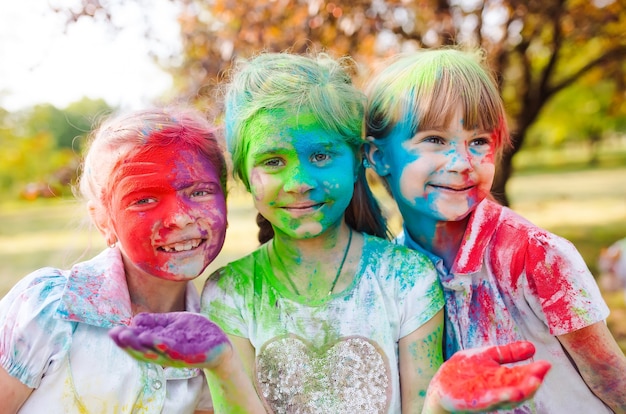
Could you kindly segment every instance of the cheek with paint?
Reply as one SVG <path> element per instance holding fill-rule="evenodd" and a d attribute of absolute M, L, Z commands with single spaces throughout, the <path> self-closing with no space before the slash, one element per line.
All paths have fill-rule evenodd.
<path fill-rule="evenodd" d="M 354 173 L 350 174 L 353 168 L 347 168 L 343 171 L 334 171 L 330 169 L 319 173 L 323 192 L 327 204 L 324 210 L 323 220 L 325 227 L 332 225 L 342 220 L 354 194 Z M 348 163 L 348 159 L 344 162 L 349 165 L 354 165 L 354 163 Z"/>
<path fill-rule="evenodd" d="M 134 266 L 151 275 L 170 280 L 187 280 L 197 277 L 216 256 L 223 245 L 226 228 L 226 204 L 218 174 L 210 162 L 193 150 L 178 146 L 176 152 L 167 147 L 129 159 L 119 170 L 119 179 L 113 191 L 112 218 L 122 252 Z"/>
<path fill-rule="evenodd" d="M 263 206 L 258 203 L 263 203 L 266 199 L 271 198 L 268 189 L 271 185 L 270 181 L 267 176 L 261 173 L 256 169 L 253 168 L 249 174 L 249 188 L 248 190 L 252 196 L 255 203 L 257 210 Z"/>
<path fill-rule="evenodd" d="M 385 177 L 389 185 L 395 200 L 400 204 L 413 208 L 418 209 L 418 203 L 425 198 L 425 184 L 428 177 L 435 168 L 435 159 L 427 156 L 421 152 L 419 148 L 411 147 L 411 142 L 406 140 L 401 132 L 392 133 L 380 150 L 383 155 L 379 162 L 384 169 Z"/>
<path fill-rule="evenodd" d="M 481 201 L 490 195 L 492 185 L 495 177 L 496 169 L 493 150 L 492 150 L 485 156 L 477 157 L 477 160 L 475 170 L 477 171 L 478 179 L 478 187 L 477 202 Z"/>

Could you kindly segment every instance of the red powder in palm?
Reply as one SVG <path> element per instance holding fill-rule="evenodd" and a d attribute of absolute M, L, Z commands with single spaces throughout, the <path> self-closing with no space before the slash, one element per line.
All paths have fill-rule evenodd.
<path fill-rule="evenodd" d="M 505 366 L 501 366 L 490 359 L 480 356 L 473 356 L 449 361 L 454 363 L 453 370 L 455 375 L 449 375 L 444 379 L 444 384 L 452 398 L 467 401 L 473 401 L 478 399 L 485 391 L 510 387 L 517 387 L 524 379 L 524 375 L 517 370 Z M 514 395 L 511 401 L 516 401 Z"/>

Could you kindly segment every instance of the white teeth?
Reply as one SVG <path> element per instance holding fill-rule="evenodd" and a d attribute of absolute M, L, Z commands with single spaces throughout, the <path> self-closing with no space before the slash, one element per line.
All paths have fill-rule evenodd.
<path fill-rule="evenodd" d="M 201 243 L 202 239 L 195 239 L 182 242 L 176 243 L 169 245 L 159 247 L 166 252 L 174 252 L 186 251 L 191 250 L 195 248 Z"/>

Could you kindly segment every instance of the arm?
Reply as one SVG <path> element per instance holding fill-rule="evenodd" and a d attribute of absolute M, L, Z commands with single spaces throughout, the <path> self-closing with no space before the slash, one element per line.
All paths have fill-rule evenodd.
<path fill-rule="evenodd" d="M 253 378 L 255 359 L 254 349 L 248 339 L 234 336 L 229 336 L 230 341 L 234 348 L 229 359 L 215 369 L 209 369 L 205 370 L 214 403 L 216 413 L 248 414 L 262 414 L 266 412 L 253 384 Z"/>
<path fill-rule="evenodd" d="M 557 337 L 576 365 L 585 382 L 596 396 L 617 413 L 626 413 L 626 374 L 626 357 L 617 344 L 604 322 L 597 323 L 573 332 L 566 334 Z"/>
<path fill-rule="evenodd" d="M 0 399 L 3 403 L 3 413 L 9 414 L 12 413 L 16 413 L 32 393 L 33 389 L 28 387 L 16 378 L 10 375 L 4 368 L 0 367 Z"/>
<path fill-rule="evenodd" d="M 432 318 L 416 330 L 399 341 L 399 361 L 401 396 L 402 413 L 421 413 L 423 408 L 429 383 L 443 361 L 442 351 L 443 309 Z"/>
<path fill-rule="evenodd" d="M 550 367 L 547 361 L 538 361 L 523 365 L 507 367 L 500 364 L 523 361 L 534 355 L 535 349 L 531 342 L 520 341 L 503 346 L 494 346 L 464 350 L 458 352 L 442 365 L 430 384 L 423 414 L 437 414 L 449 412 L 481 412 L 512 408 L 533 396 L 541 384 Z"/>

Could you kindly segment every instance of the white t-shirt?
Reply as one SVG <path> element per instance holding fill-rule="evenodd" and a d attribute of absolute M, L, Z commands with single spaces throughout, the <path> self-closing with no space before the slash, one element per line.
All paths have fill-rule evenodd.
<path fill-rule="evenodd" d="M 229 334 L 249 339 L 256 351 L 256 386 L 266 404 L 276 413 L 371 413 L 400 411 L 400 397 L 398 363 L 398 341 L 431 319 L 443 307 L 443 298 L 435 269 L 425 256 L 377 238 L 365 235 L 365 242 L 359 268 L 352 283 L 345 290 L 316 301 L 307 301 L 294 294 L 272 275 L 266 244 L 251 254 L 221 269 L 209 278 L 202 293 L 202 311 Z"/>
<path fill-rule="evenodd" d="M 555 336 L 566 334 L 604 320 L 609 312 L 596 283 L 579 253 L 570 242 L 532 224 L 509 209 L 489 200 L 483 200 L 472 214 L 460 249 L 450 271 L 444 267 L 442 259 L 426 251 L 404 231 L 397 239 L 398 243 L 430 256 L 440 275 L 446 302 L 446 333 L 444 354 L 448 358 L 457 350 L 490 345 L 502 345 L 519 340 L 531 341 L 536 347 L 535 360 L 549 360 L 552 367 L 534 398 L 513 410 L 498 412 L 567 414 L 572 413 L 611 413 L 610 409 L 591 392 Z"/>
<path fill-rule="evenodd" d="M 91 260 L 77 264 L 67 271 L 50 268 L 39 269 L 21 280 L 0 302 L 0 363 L 7 372 L 34 390 L 19 412 L 40 414 L 93 413 L 193 413 L 195 409 L 212 409 L 206 378 L 199 369 L 164 368 L 155 364 L 139 362 L 117 347 L 107 332 L 115 325 L 129 324 L 132 315 L 123 266 L 119 250 L 114 248 L 106 250 Z M 199 312 L 199 296 L 191 281 L 187 289 L 186 308 L 190 311 Z"/>

